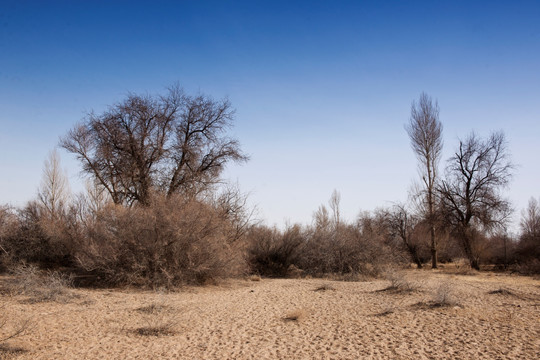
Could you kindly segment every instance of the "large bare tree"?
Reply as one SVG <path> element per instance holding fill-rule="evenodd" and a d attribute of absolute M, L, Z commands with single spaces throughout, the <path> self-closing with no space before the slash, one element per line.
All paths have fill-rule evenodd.
<path fill-rule="evenodd" d="M 512 174 L 513 166 L 510 160 L 504 133 L 496 132 L 486 139 L 482 139 L 473 133 L 464 140 L 459 140 L 459 147 L 455 153 L 448 161 L 445 179 L 440 183 L 439 190 L 446 220 L 450 223 L 455 235 L 459 240 L 472 268 L 479 269 L 479 260 L 480 254 L 477 248 L 477 240 L 480 233 L 504 224 L 511 212 L 510 203 L 502 197 L 500 191 L 509 184 Z"/>
<path fill-rule="evenodd" d="M 60 145 L 68 151 L 75 154 L 83 166 L 83 171 L 91 175 L 111 196 L 114 203 L 130 205 L 137 203 L 148 206 L 153 191 L 160 191 L 170 196 L 177 193 L 197 194 L 216 183 L 226 163 L 233 161 L 244 161 L 248 159 L 241 151 L 238 141 L 226 136 L 226 131 L 232 124 L 234 112 L 228 100 L 216 101 L 205 95 L 192 96 L 185 94 L 181 88 L 176 86 L 170 88 L 165 96 L 144 96 L 129 94 L 125 100 L 115 104 L 102 114 L 90 113 L 84 120 L 61 139 Z"/>
<path fill-rule="evenodd" d="M 435 200 L 436 194 L 435 187 L 438 175 L 437 167 L 440 159 L 443 146 L 442 133 L 442 125 L 439 119 L 439 107 L 437 101 L 434 102 L 426 93 L 422 93 L 418 101 L 413 101 L 411 108 L 411 114 L 409 122 L 405 127 L 411 141 L 411 146 L 419 162 L 419 171 L 423 184 L 423 190 L 426 213 L 425 215 L 429 226 L 431 245 L 432 267 L 437 269 L 437 254 L 436 223 Z"/>

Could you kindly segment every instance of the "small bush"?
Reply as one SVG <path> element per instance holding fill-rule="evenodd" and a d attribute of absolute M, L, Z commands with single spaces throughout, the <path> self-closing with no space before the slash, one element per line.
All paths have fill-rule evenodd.
<path fill-rule="evenodd" d="M 418 285 L 408 280 L 403 274 L 393 270 L 387 270 L 383 275 L 386 280 L 390 281 L 390 286 L 378 291 L 386 291 L 401 292 L 406 293 L 413 292 L 418 290 Z"/>
<path fill-rule="evenodd" d="M 12 277 L 5 282 L 5 287 L 4 291 L 14 295 L 22 295 L 28 297 L 28 301 L 32 303 L 51 301 L 66 302 L 74 296 L 70 289 L 72 282 L 72 278 L 57 272 L 50 271 L 43 273 L 36 267 L 32 265 L 22 265 L 12 270 Z"/>
<path fill-rule="evenodd" d="M 433 295 L 432 302 L 432 307 L 439 307 L 454 306 L 459 305 L 455 296 L 453 287 L 451 283 L 446 281 L 439 284 L 435 291 Z"/>
<path fill-rule="evenodd" d="M 151 304 L 139 307 L 135 310 L 144 314 L 142 322 L 144 324 L 134 330 L 135 333 L 142 336 L 153 336 L 174 335 L 176 331 L 175 327 L 177 323 L 175 310 L 163 301 L 153 302 Z"/>

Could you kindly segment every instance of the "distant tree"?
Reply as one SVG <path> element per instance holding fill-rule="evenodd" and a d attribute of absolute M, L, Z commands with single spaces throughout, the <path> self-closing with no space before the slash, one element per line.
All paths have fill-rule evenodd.
<path fill-rule="evenodd" d="M 129 205 L 136 203 L 150 205 L 152 191 L 160 191 L 170 196 L 176 193 L 198 194 L 216 183 L 225 165 L 231 161 L 244 161 L 248 159 L 241 151 L 238 141 L 225 135 L 226 130 L 232 125 L 234 112 L 228 100 L 215 101 L 206 95 L 189 96 L 176 86 L 170 88 L 165 96 L 142 96 L 131 94 L 123 101 L 115 104 L 102 114 L 98 115 L 91 113 L 59 142 L 61 146 L 76 156 L 83 166 L 83 171 L 91 175 L 110 195 L 114 203 Z"/>
<path fill-rule="evenodd" d="M 521 231 L 519 246 L 520 257 L 524 259 L 534 259 L 540 260 L 540 202 L 534 198 L 530 198 L 527 209 L 522 212 L 522 218 L 520 223 Z"/>
<path fill-rule="evenodd" d="M 467 138 L 459 141 L 459 147 L 455 154 L 448 160 L 448 165 L 446 169 L 446 177 L 441 183 L 438 189 L 441 197 L 446 219 L 452 227 L 455 237 L 460 240 L 463 249 L 470 262 L 472 268 L 479 269 L 479 262 L 480 252 L 477 247 L 481 232 L 495 228 L 504 224 L 511 212 L 510 203 L 500 195 L 500 190 L 507 186 L 511 178 L 513 166 L 509 158 L 505 136 L 501 131 L 493 134 L 487 139 L 481 139 L 473 133 Z"/>
<path fill-rule="evenodd" d="M 419 162 L 419 171 L 423 184 L 424 199 L 426 212 L 426 219 L 429 225 L 431 244 L 432 268 L 437 268 L 437 251 L 435 202 L 436 192 L 435 188 L 438 175 L 438 163 L 439 163 L 443 146 L 442 133 L 442 125 L 439 119 L 439 107 L 436 101 L 435 102 L 425 93 L 421 93 L 418 103 L 413 101 L 411 108 L 411 114 L 409 122 L 405 127 L 411 141 L 411 146 L 416 155 Z"/>
<path fill-rule="evenodd" d="M 57 218 L 64 209 L 67 204 L 70 195 L 69 184 L 67 178 L 60 165 L 60 158 L 56 150 L 54 150 L 49 153 L 48 157 L 45 161 L 44 166 L 41 185 L 38 191 L 38 198 L 39 202 L 44 208 L 48 216 L 53 219 Z"/>
<path fill-rule="evenodd" d="M 520 224 L 522 236 L 527 237 L 536 238 L 540 238 L 540 202 L 532 196 L 529 201 L 528 206 L 526 210 L 522 211 L 522 218 Z"/>
<path fill-rule="evenodd" d="M 338 228 L 339 229 L 341 217 L 340 211 L 341 195 L 338 191 L 334 189 L 330 198 L 329 203 L 330 208 L 332 211 L 333 222 L 337 232 Z"/>

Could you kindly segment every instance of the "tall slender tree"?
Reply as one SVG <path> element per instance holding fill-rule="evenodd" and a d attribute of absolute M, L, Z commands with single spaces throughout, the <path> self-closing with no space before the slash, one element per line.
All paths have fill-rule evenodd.
<path fill-rule="evenodd" d="M 443 146 L 442 133 L 443 126 L 439 120 L 439 107 L 437 101 L 433 101 L 431 97 L 425 93 L 422 93 L 418 101 L 413 101 L 411 108 L 411 114 L 406 130 L 409 136 L 411 142 L 411 146 L 419 162 L 419 171 L 423 185 L 422 191 L 425 204 L 426 212 L 425 216 L 429 226 L 431 245 L 432 268 L 437 268 L 437 250 L 436 227 L 436 218 L 435 209 L 436 193 L 435 188 L 438 175 L 438 164 L 440 159 Z"/>

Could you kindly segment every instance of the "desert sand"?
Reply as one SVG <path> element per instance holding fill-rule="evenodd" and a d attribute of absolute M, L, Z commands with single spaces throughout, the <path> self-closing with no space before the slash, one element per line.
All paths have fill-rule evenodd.
<path fill-rule="evenodd" d="M 22 335 L 6 342 L 0 350 L 0 358 L 13 359 L 364 359 L 540 359 L 540 281 L 533 278 L 493 273 L 482 273 L 471 276 L 428 271 L 408 271 L 403 274 L 407 286 L 389 290 L 390 280 L 347 282 L 322 279 L 272 279 L 230 280 L 214 286 L 184 288 L 176 292 L 129 290 L 99 290 L 77 289 L 70 290 L 74 296 L 62 301 L 31 302 L 22 295 L 2 295 L 0 306 L 7 322 L 0 330 L 0 338 L 26 318 L 31 324 Z"/>

